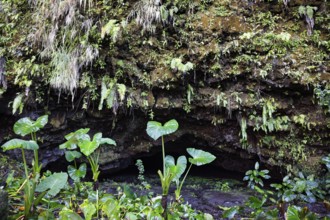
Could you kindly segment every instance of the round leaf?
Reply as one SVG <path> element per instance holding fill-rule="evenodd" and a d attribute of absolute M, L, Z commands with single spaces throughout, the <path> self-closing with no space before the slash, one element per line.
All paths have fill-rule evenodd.
<path fill-rule="evenodd" d="M 148 135 L 155 140 L 157 140 L 159 137 L 170 134 L 174 132 L 178 129 L 179 126 L 177 121 L 174 119 L 172 119 L 164 124 L 164 127 L 160 122 L 154 121 L 149 121 L 147 125 L 147 129 L 146 130 Z"/>
<path fill-rule="evenodd" d="M 189 158 L 189 162 L 195 165 L 199 166 L 204 165 L 210 163 L 216 159 L 216 157 L 210 153 L 205 151 L 192 148 L 188 148 L 187 151 L 193 158 Z"/>
<path fill-rule="evenodd" d="M 37 150 L 39 148 L 38 144 L 34 141 L 31 140 L 29 141 L 18 139 L 13 139 L 7 142 L 3 145 L 1 146 L 3 149 L 5 151 L 19 148 L 20 149 L 33 150 Z"/>

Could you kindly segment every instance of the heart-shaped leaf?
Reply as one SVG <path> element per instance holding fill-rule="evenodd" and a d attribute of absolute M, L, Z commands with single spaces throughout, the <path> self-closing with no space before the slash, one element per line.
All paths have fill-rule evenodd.
<path fill-rule="evenodd" d="M 36 150 L 40 147 L 38 145 L 35 141 L 29 140 L 30 141 L 18 139 L 13 139 L 7 142 L 3 145 L 1 146 L 3 149 L 5 151 L 19 148 L 20 149 L 32 150 Z"/>
<path fill-rule="evenodd" d="M 177 121 L 174 119 L 172 119 L 164 124 L 162 127 L 162 124 L 160 122 L 154 121 L 149 121 L 147 125 L 147 129 L 146 130 L 148 135 L 155 140 L 157 140 L 159 137 L 170 134 L 174 132 L 178 129 L 179 126 Z"/>
<path fill-rule="evenodd" d="M 23 136 L 25 136 L 34 132 L 36 132 L 38 131 L 46 125 L 48 121 L 48 115 L 45 115 L 40 117 L 35 121 L 34 121 L 27 117 L 20 119 L 14 124 L 14 130 L 15 134 Z"/>
<path fill-rule="evenodd" d="M 49 189 L 50 190 L 46 193 L 49 195 L 54 197 L 55 196 L 59 193 L 61 189 L 63 189 L 67 182 L 68 178 L 68 177 L 67 173 L 66 173 L 60 172 L 62 173 L 55 173 L 50 176 L 49 176 L 42 180 L 38 186 L 36 187 L 36 191 L 39 192 L 44 192 Z"/>
<path fill-rule="evenodd" d="M 189 162 L 197 166 L 199 166 L 204 165 L 210 163 L 216 159 L 216 157 L 210 153 L 205 151 L 192 148 L 188 148 L 187 151 L 193 158 L 189 158 Z"/>
<path fill-rule="evenodd" d="M 88 156 L 92 154 L 101 144 L 105 144 L 105 143 L 109 144 L 116 145 L 116 142 L 109 138 L 102 138 L 102 133 L 99 133 L 95 134 L 92 141 L 91 141 L 87 139 L 82 141 L 78 143 L 78 147 L 79 146 L 82 153 L 86 156 Z"/>
<path fill-rule="evenodd" d="M 74 132 L 72 132 L 65 136 L 65 138 L 67 141 L 59 146 L 60 149 L 67 149 L 71 150 L 76 149 L 79 142 L 83 140 L 90 140 L 90 138 L 88 134 L 86 133 L 88 133 L 90 129 L 88 128 L 83 128 L 85 129 L 80 129 Z"/>
<path fill-rule="evenodd" d="M 80 178 L 84 178 L 86 174 L 87 167 L 85 163 L 84 163 L 80 165 L 78 169 L 77 170 L 74 166 L 70 165 L 68 167 L 68 173 L 71 179 L 72 178 L 75 182 L 79 182 L 80 180 Z"/>
<path fill-rule="evenodd" d="M 77 151 L 66 151 L 65 153 L 65 157 L 68 162 L 71 162 L 77 158 L 79 158 L 83 155 L 79 152 Z"/>
<path fill-rule="evenodd" d="M 187 164 L 187 160 L 185 156 L 180 156 L 177 161 L 177 164 L 175 164 L 175 160 L 173 156 L 167 155 L 165 158 L 165 164 L 166 168 L 173 176 L 173 181 L 175 181 L 179 180 L 182 175 L 186 169 Z"/>

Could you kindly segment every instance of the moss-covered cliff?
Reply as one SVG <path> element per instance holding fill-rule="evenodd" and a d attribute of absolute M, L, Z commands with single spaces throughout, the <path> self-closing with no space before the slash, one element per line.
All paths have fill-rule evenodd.
<path fill-rule="evenodd" d="M 330 23 L 329 2 L 325 0 L 312 1 L 302 0 L 263 1 L 219 0 L 142 0 L 136 1 L 114 0 L 82 0 L 42 1 L 2 0 L 0 4 L 0 95 L 1 113 L 0 143 L 12 134 L 7 129 L 21 115 L 35 117 L 45 112 L 51 115 L 48 131 L 43 134 L 44 143 L 43 162 L 58 159 L 63 153 L 56 148 L 63 140 L 63 135 L 79 127 L 90 127 L 95 131 L 101 131 L 117 140 L 119 147 L 114 150 L 104 149 L 104 169 L 126 165 L 139 156 L 157 151 L 145 134 L 146 122 L 150 119 L 165 120 L 176 118 L 181 126 L 178 133 L 171 137 L 173 152 L 192 145 L 206 148 L 218 156 L 217 164 L 227 169 L 244 171 L 251 162 L 258 159 L 272 166 L 278 165 L 288 170 L 297 168 L 314 172 L 320 169 L 320 158 L 330 151 L 330 68 Z M 249 159 L 241 164 L 241 158 Z"/>

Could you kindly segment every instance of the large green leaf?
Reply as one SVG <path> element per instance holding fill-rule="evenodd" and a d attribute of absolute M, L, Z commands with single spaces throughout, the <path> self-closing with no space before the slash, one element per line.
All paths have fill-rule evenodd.
<path fill-rule="evenodd" d="M 216 159 L 216 157 L 210 153 L 205 151 L 192 148 L 188 148 L 187 151 L 193 158 L 189 158 L 189 162 L 195 165 L 199 166 L 204 165 L 210 163 Z"/>
<path fill-rule="evenodd" d="M 116 199 L 113 199 L 109 198 L 108 200 L 103 203 L 102 208 L 103 214 L 104 212 L 108 219 L 112 219 L 117 220 L 115 219 L 120 219 L 120 205 Z"/>
<path fill-rule="evenodd" d="M 77 170 L 74 166 L 70 165 L 68 167 L 68 172 L 69 176 L 76 182 L 79 182 L 80 180 L 80 178 L 84 178 L 86 174 L 87 167 L 85 163 L 84 163 L 80 165 L 78 169 Z"/>
<path fill-rule="evenodd" d="M 68 162 L 71 162 L 77 158 L 79 158 L 83 155 L 79 152 L 77 151 L 66 151 L 65 153 L 65 157 Z"/>
<path fill-rule="evenodd" d="M 170 134 L 174 132 L 178 129 L 179 126 L 177 121 L 174 119 L 172 119 L 164 124 L 162 127 L 162 124 L 160 122 L 154 121 L 149 121 L 147 125 L 147 129 L 146 130 L 148 135 L 155 140 L 157 140 L 159 137 Z"/>
<path fill-rule="evenodd" d="M 83 128 L 73 132 L 72 132 L 65 136 L 65 138 L 67 141 L 59 146 L 60 149 L 67 149 L 71 150 L 76 149 L 79 142 L 83 140 L 90 140 L 90 138 L 88 134 L 86 133 L 88 133 L 90 129 L 88 128 Z"/>
<path fill-rule="evenodd" d="M 18 139 L 13 139 L 9 141 L 7 141 L 4 145 L 0 146 L 2 147 L 4 151 L 20 148 L 21 149 L 32 150 L 36 150 L 40 147 L 38 145 L 35 141 L 29 140 L 30 141 Z"/>
<path fill-rule="evenodd" d="M 23 136 L 25 136 L 34 132 L 36 132 L 38 131 L 46 125 L 48 121 L 48 115 L 45 115 L 40 117 L 35 121 L 34 121 L 27 117 L 20 119 L 14 124 L 14 130 L 15 134 Z"/>
<path fill-rule="evenodd" d="M 92 141 L 88 140 L 89 139 L 83 140 L 77 145 L 79 146 L 82 153 L 86 156 L 88 156 L 92 154 L 100 145 L 105 144 L 116 145 L 116 142 L 113 140 L 109 138 L 102 138 L 102 133 L 96 133 L 94 136 Z"/>
<path fill-rule="evenodd" d="M 60 211 L 59 216 L 59 220 L 83 220 L 79 215 L 71 210 L 63 209 L 65 210 Z"/>
<path fill-rule="evenodd" d="M 179 180 L 182 175 L 186 169 L 187 164 L 187 160 L 185 156 L 180 156 L 177 161 L 177 164 L 175 164 L 175 160 L 173 156 L 167 155 L 165 158 L 165 165 L 167 170 L 168 168 L 168 172 L 170 172 L 174 177 L 173 176 L 173 181 L 175 181 Z"/>
<path fill-rule="evenodd" d="M 80 206 L 80 207 L 84 214 L 85 218 L 85 220 L 91 220 L 93 215 L 96 213 L 96 208 L 94 204 L 89 202 L 89 201 L 87 198 Z"/>
<path fill-rule="evenodd" d="M 36 191 L 39 192 L 44 192 L 49 189 L 50 190 L 46 193 L 51 196 L 55 196 L 59 193 L 61 189 L 63 189 L 67 182 L 68 178 L 68 177 L 67 173 L 66 173 L 60 172 L 62 173 L 55 173 L 50 176 L 49 176 L 42 180 L 38 186 L 36 187 Z"/>
<path fill-rule="evenodd" d="M 300 220 L 299 211 L 300 213 L 301 209 L 300 207 L 293 206 L 289 206 L 285 215 L 287 220 Z"/>

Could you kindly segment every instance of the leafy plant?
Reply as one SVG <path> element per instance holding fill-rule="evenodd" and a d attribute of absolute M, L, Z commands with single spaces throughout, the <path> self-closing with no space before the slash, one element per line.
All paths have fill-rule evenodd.
<path fill-rule="evenodd" d="M 317 215 L 316 214 L 309 211 L 307 207 L 301 208 L 302 207 L 293 206 L 289 206 L 285 215 L 285 219 L 290 220 L 315 220 L 319 219 Z"/>
<path fill-rule="evenodd" d="M 23 118 L 18 120 L 14 125 L 13 129 L 15 134 L 23 136 L 31 135 L 32 140 L 13 139 L 7 142 L 1 146 L 4 151 L 16 149 L 21 149 L 25 173 L 25 180 L 20 188 L 24 188 L 24 217 L 27 218 L 34 214 L 35 209 L 34 207 L 40 203 L 41 199 L 46 195 L 50 196 L 54 196 L 63 188 L 67 181 L 67 174 L 63 173 L 56 174 L 56 173 L 44 179 L 43 178 L 39 184 L 40 178 L 40 173 L 42 166 L 42 164 L 39 165 L 38 156 L 38 151 L 39 147 L 37 143 L 37 139 L 36 132 L 38 131 L 46 125 L 48 121 L 48 115 L 40 116 L 35 122 L 29 118 Z M 32 162 L 32 174 L 30 175 L 29 173 L 25 155 L 25 150 L 34 150 L 34 158 Z M 41 192 L 36 198 L 36 192 Z M 60 184 L 58 182 L 60 179 Z"/>
<path fill-rule="evenodd" d="M 173 58 L 171 62 L 171 69 L 178 70 L 183 73 L 185 73 L 193 69 L 194 67 L 193 63 L 189 62 L 188 62 L 185 64 L 182 63 L 182 59 L 180 58 Z"/>
<path fill-rule="evenodd" d="M 117 83 L 116 80 L 111 80 L 106 77 L 105 76 L 102 80 L 101 93 L 101 97 L 98 109 L 102 111 L 104 100 L 106 100 L 107 107 L 113 109 L 115 115 L 119 106 L 119 101 L 123 101 L 125 97 L 126 90 L 126 86 L 123 84 Z"/>
<path fill-rule="evenodd" d="M 165 156 L 165 152 L 164 135 L 166 135 L 170 134 L 174 132 L 178 129 L 179 125 L 177 121 L 174 118 L 163 125 L 159 122 L 155 121 L 150 121 L 147 123 L 147 127 L 146 131 L 149 136 L 155 140 L 156 140 L 160 137 L 161 137 L 162 143 L 162 153 L 163 167 L 163 171 L 158 171 L 159 176 L 161 181 L 162 189 L 162 205 L 164 209 L 164 214 L 166 217 L 167 207 L 167 197 L 169 188 L 172 181 L 174 177 L 174 175 L 167 170 L 166 167 Z"/>
<path fill-rule="evenodd" d="M 307 32 L 308 36 L 312 35 L 312 33 L 314 26 L 314 13 L 317 9 L 317 7 L 313 7 L 308 5 L 306 6 L 300 6 L 298 10 L 299 15 L 305 17 L 305 20 L 307 24 Z"/>
<path fill-rule="evenodd" d="M 268 179 L 270 178 L 269 174 L 268 176 L 269 170 L 260 170 L 259 172 L 259 164 L 257 161 L 255 164 L 254 170 L 250 170 L 245 173 L 245 177 L 243 179 L 244 181 L 248 181 L 248 187 L 251 187 L 249 188 L 254 189 L 255 186 L 259 186 L 258 185 L 263 187 L 263 179 Z"/>
<path fill-rule="evenodd" d="M 83 129 L 80 129 L 65 136 L 67 141 L 60 145 L 60 149 L 64 149 L 73 150 L 78 147 L 83 155 L 85 155 L 90 165 L 92 171 L 94 184 L 94 190 L 96 190 L 96 205 L 95 203 L 97 218 L 99 213 L 99 203 L 98 178 L 100 173 L 99 168 L 99 151 L 95 152 L 101 145 L 105 144 L 112 145 L 116 145 L 116 142 L 110 138 L 103 138 L 101 133 L 97 133 L 93 136 L 92 140 L 88 134 L 89 129 L 87 128 Z M 79 168 L 75 167 L 67 167 L 71 178 L 78 180 L 85 175 L 86 171 L 86 164 L 81 164 Z M 92 205 L 87 202 L 83 206 L 85 211 L 83 212 L 89 217 L 87 218 L 91 217 L 92 210 Z M 68 158 L 66 159 L 73 160 L 76 158 L 82 156 L 77 152 L 73 151 L 65 155 Z"/>
<path fill-rule="evenodd" d="M 175 181 L 177 186 L 177 188 L 175 192 L 176 199 L 178 202 L 181 196 L 181 190 L 185 180 L 192 166 L 192 165 L 201 166 L 210 163 L 216 159 L 216 157 L 210 153 L 205 151 L 192 148 L 188 148 L 187 151 L 190 155 L 193 158 L 189 158 L 190 165 L 184 177 L 180 183 L 180 180 L 179 180 L 181 176 L 184 172 L 186 168 L 186 164 L 187 162 L 185 157 L 181 155 L 178 159 L 177 165 L 174 164 L 174 159 L 168 160 L 167 166 L 170 171 L 168 171 L 174 175 L 173 181 Z"/>

